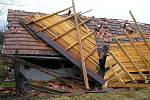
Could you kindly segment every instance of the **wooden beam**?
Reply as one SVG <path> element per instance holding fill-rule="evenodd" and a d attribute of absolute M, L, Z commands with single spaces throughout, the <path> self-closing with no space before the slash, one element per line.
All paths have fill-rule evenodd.
<path fill-rule="evenodd" d="M 97 48 L 95 48 L 91 50 L 89 54 L 85 57 L 85 61 L 86 60 L 95 52 Z"/>
<path fill-rule="evenodd" d="M 93 32 L 92 32 L 88 33 L 88 34 L 81 38 L 81 41 L 85 40 L 87 37 L 93 34 Z M 75 42 L 66 49 L 67 50 L 71 49 L 73 47 L 79 43 L 77 40 L 76 42 Z"/>
<path fill-rule="evenodd" d="M 112 65 L 109 66 L 110 69 L 113 73 L 118 79 L 120 82 L 123 82 L 123 79 L 119 76 L 117 72 L 115 71 L 114 70 Z M 109 61 L 106 62 L 109 64 Z"/>
<path fill-rule="evenodd" d="M 14 62 L 13 61 L 14 65 L 14 67 L 13 65 L 14 69 L 14 73 L 16 85 L 16 93 L 18 96 L 21 92 L 22 86 L 21 82 L 21 78 L 20 74 L 21 76 L 20 71 L 20 63 L 18 62 L 19 56 L 18 55 L 18 51 L 16 48 Z"/>
<path fill-rule="evenodd" d="M 140 33 L 143 38 L 145 43 L 147 46 L 150 52 L 150 48 L 149 44 L 148 44 L 146 39 L 144 35 L 139 26 L 137 23 L 137 22 L 131 11 L 129 11 L 130 14 L 136 25 Z"/>
<path fill-rule="evenodd" d="M 130 34 L 128 35 L 132 38 L 140 38 L 141 36 L 141 34 L 137 33 L 132 33 L 134 34 Z M 113 36 L 113 38 L 124 39 L 126 39 L 126 35 L 125 34 L 128 34 L 126 33 L 124 34 L 118 35 L 117 36 Z M 150 34 L 145 34 L 143 35 L 147 38 L 150 38 Z"/>
<path fill-rule="evenodd" d="M 59 24 L 75 16 L 73 15 L 70 16 L 58 22 L 54 23 L 54 24 L 47 27 L 45 27 L 41 29 L 38 31 L 36 32 L 41 32 L 52 27 L 54 27 L 54 26 Z"/>
<path fill-rule="evenodd" d="M 67 10 L 73 7 L 69 7 L 67 8 L 56 12 L 42 17 L 34 20 L 30 22 L 26 23 L 28 24 L 35 23 L 36 22 L 44 19 L 52 16 L 62 12 Z"/>
<path fill-rule="evenodd" d="M 79 44 L 79 49 L 81 57 L 82 68 L 83 72 L 84 80 L 86 89 L 89 89 L 90 88 L 89 85 L 88 79 L 87 72 L 85 64 L 85 61 L 83 53 L 82 41 L 81 40 L 80 31 L 78 22 L 76 12 L 74 0 L 72 0 L 72 5 L 74 14 L 75 24 L 76 31 Z"/>
<path fill-rule="evenodd" d="M 150 84 L 107 84 L 107 88 L 108 87 L 121 88 L 121 87 L 124 88 L 150 88 Z"/>
<path fill-rule="evenodd" d="M 90 32 L 90 29 L 85 25 L 87 24 L 83 24 L 86 29 Z M 77 18 L 81 21 L 79 22 L 83 22 L 81 18 L 79 18 L 81 17 L 77 15 Z"/>
<path fill-rule="evenodd" d="M 133 44 L 135 43 L 133 43 L 131 38 L 130 37 L 128 33 L 124 34 L 126 35 L 129 40 L 129 41 L 132 45 L 137 53 L 143 61 L 149 70 L 150 70 L 150 64 L 147 62 L 145 57 L 137 47 L 137 46 Z"/>
<path fill-rule="evenodd" d="M 54 41 L 60 38 L 70 32 L 74 30 L 75 29 L 77 28 L 75 27 L 72 28 L 64 33 L 60 35 L 55 38 L 53 38 Z M 89 21 L 91 18 L 88 19 L 78 24 L 78 26 L 80 26 Z"/>
<path fill-rule="evenodd" d="M 109 51 L 110 54 L 118 64 L 124 71 L 130 78 L 132 81 L 136 83 L 135 79 L 134 79 L 126 69 L 124 65 L 119 61 L 115 55 L 110 52 Z"/>
<path fill-rule="evenodd" d="M 116 39 L 116 40 L 119 46 L 123 52 L 131 62 L 134 67 L 136 68 L 139 73 L 143 78 L 145 80 L 146 80 L 145 77 L 136 64 L 129 55 L 124 49 L 123 47 L 117 38 Z"/>
<path fill-rule="evenodd" d="M 134 42 L 135 45 L 141 46 L 145 46 L 145 43 L 143 42 Z M 121 44 L 124 46 L 132 46 L 131 43 L 126 42 Z M 117 43 L 115 42 L 116 43 L 111 43 L 110 46 L 113 47 L 118 47 Z M 150 45 L 150 42 L 147 43 Z M 147 49 L 147 46 L 146 47 Z"/>

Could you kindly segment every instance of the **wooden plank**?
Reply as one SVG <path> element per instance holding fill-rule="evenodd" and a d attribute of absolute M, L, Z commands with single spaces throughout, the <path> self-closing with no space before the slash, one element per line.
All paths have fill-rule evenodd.
<path fill-rule="evenodd" d="M 125 55 L 121 55 L 119 56 L 115 54 L 113 55 L 116 55 L 120 62 L 126 65 L 126 67 L 128 67 L 133 66 L 129 60 L 125 57 L 122 57 Z M 135 59 L 131 58 L 135 61 L 134 62 L 140 67 L 138 68 L 143 67 L 148 69 L 145 65 L 143 61 L 140 59 Z M 113 58 L 111 58 L 108 56 L 106 60 L 106 66 L 107 67 L 110 65 L 115 65 L 116 63 Z M 147 62 L 150 63 L 150 60 Z M 107 63 L 108 62 L 109 60 L 109 63 Z M 120 59 L 120 57 L 121 57 L 121 58 Z"/>
<path fill-rule="evenodd" d="M 116 40 L 121 49 L 130 61 L 133 65 L 138 71 L 141 76 L 146 80 L 144 75 L 143 74 L 140 70 L 136 63 L 134 62 L 127 52 L 126 52 L 121 44 L 117 38 L 116 39 Z"/>
<path fill-rule="evenodd" d="M 109 66 L 110 69 L 113 73 L 118 79 L 121 83 L 122 82 L 124 81 L 122 79 L 114 69 L 112 65 Z M 109 64 L 109 61 L 108 62 Z"/>
<path fill-rule="evenodd" d="M 70 16 L 58 22 L 56 22 L 56 23 L 49 26 L 43 28 L 37 31 L 37 32 L 41 32 L 49 28 L 61 23 L 73 17 L 73 15 Z"/>
<path fill-rule="evenodd" d="M 69 46 L 66 50 L 69 50 L 70 49 L 79 43 L 77 40 L 76 42 L 75 42 Z M 88 33 L 88 34 L 81 38 L 81 42 L 82 41 L 88 37 L 89 36 L 93 34 L 93 32 L 92 32 Z"/>
<path fill-rule="evenodd" d="M 121 62 L 120 64 L 120 60 L 119 62 L 116 56 L 114 56 L 110 51 L 110 54 L 118 64 L 125 72 L 131 79 L 133 82 L 136 82 L 134 79 L 126 69 L 122 64 Z"/>
<path fill-rule="evenodd" d="M 150 88 L 150 84 L 108 84 L 107 87 L 119 88 L 123 87 L 121 88 Z"/>
<path fill-rule="evenodd" d="M 67 8 L 66 8 L 62 10 L 56 12 L 48 15 L 46 16 L 42 16 L 44 17 L 39 18 L 25 24 L 31 24 L 31 23 L 39 21 L 52 16 L 62 12 L 67 10 L 73 7 L 69 7 Z"/>
<path fill-rule="evenodd" d="M 128 33 L 126 33 L 126 35 L 129 40 L 129 41 L 132 45 L 137 53 L 144 62 L 147 67 L 147 69 L 148 67 L 150 71 L 150 65 L 147 61 L 145 57 L 142 53 L 137 47 L 138 46 L 135 46 Z"/>
<path fill-rule="evenodd" d="M 146 47 L 145 43 L 143 42 L 134 42 L 135 45 L 141 46 L 145 46 Z M 124 46 L 132 46 L 129 42 L 125 42 L 121 44 Z M 110 43 L 111 47 L 118 47 L 117 43 L 111 43 L 111 45 Z M 148 42 L 148 45 L 150 45 L 150 42 Z"/>
<path fill-rule="evenodd" d="M 54 40 L 56 41 L 58 39 L 72 31 L 77 27 L 73 27 L 64 33 L 60 35 L 53 39 Z M 80 23 L 79 26 L 80 26 L 89 21 L 90 19 L 90 18 Z"/>
<path fill-rule="evenodd" d="M 128 82 L 132 83 L 132 82 L 128 76 L 122 71 L 121 71 L 117 74 L 122 78 L 123 82 L 126 82 L 124 83 Z M 120 82 L 118 79 L 118 77 L 117 79 L 115 75 L 111 75 L 113 76 L 108 77 L 109 81 L 109 83 L 116 83 Z M 145 82 L 146 81 L 142 78 L 141 78 L 140 74 L 131 74 L 132 76 L 135 80 L 136 81 L 141 81 Z M 145 74 L 144 74 L 145 76 L 147 75 Z"/>
<path fill-rule="evenodd" d="M 96 50 L 96 48 L 95 48 L 91 50 L 89 54 L 85 57 L 85 60 L 89 58 L 87 57 L 90 57 Z"/>
<path fill-rule="evenodd" d="M 136 68 L 134 67 L 127 67 L 125 68 L 129 71 L 127 72 L 137 72 Z M 140 68 L 140 71 L 143 72 L 149 72 L 149 68 L 148 70 L 145 66 L 145 68 Z"/>
<path fill-rule="evenodd" d="M 128 35 L 132 38 L 138 38 L 142 36 L 138 33 L 132 33 L 134 34 L 130 34 Z M 126 39 L 127 38 L 126 35 L 125 36 L 126 32 L 125 34 L 121 35 L 114 36 L 114 38 L 122 39 Z M 150 34 L 146 34 L 145 32 L 144 36 L 147 38 L 150 38 Z"/>
<path fill-rule="evenodd" d="M 78 22 L 77 17 L 75 6 L 74 0 L 72 0 L 72 3 L 74 15 L 75 24 L 77 36 L 79 44 L 79 48 L 81 57 L 82 68 L 84 79 L 84 81 L 86 89 L 89 89 L 90 88 L 89 85 L 87 73 L 85 62 L 85 59 L 83 53 L 83 48 L 81 39 L 79 26 Z"/>
<path fill-rule="evenodd" d="M 137 23 L 137 22 L 131 11 L 129 11 L 130 14 L 138 29 L 140 33 L 144 40 L 144 42 L 147 46 L 150 52 L 150 46 L 147 41 L 145 37 L 138 24 Z"/>
<path fill-rule="evenodd" d="M 86 25 L 85 23 L 84 26 L 88 31 L 91 31 Z M 83 22 L 81 18 L 79 18 L 81 17 L 77 15 L 77 18 L 81 21 L 79 22 Z"/>

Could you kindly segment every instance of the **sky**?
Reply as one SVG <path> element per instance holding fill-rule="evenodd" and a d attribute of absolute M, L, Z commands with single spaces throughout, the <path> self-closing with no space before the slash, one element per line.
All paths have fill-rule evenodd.
<path fill-rule="evenodd" d="M 106 17 L 104 18 L 122 19 L 128 20 L 132 20 L 132 19 L 129 13 L 129 10 L 131 10 L 138 22 L 149 23 L 150 23 L 150 14 L 148 13 L 150 9 L 149 3 L 150 5 L 150 0 L 75 0 L 76 6 L 77 11 L 79 11 L 83 12 L 88 10 L 93 9 L 91 12 L 84 14 L 88 16 L 93 16 L 101 18 Z M 14 6 L 10 6 L 7 8 L 14 9 L 18 9 L 28 11 L 38 12 L 49 13 L 57 11 L 68 7 L 72 5 L 71 0 L 12 0 L 15 2 L 13 3 L 21 6 L 12 5 Z M 9 0 L 0 0 L 1 1 L 11 1 Z M 4 5 L 0 5 L 0 9 L 2 6 Z"/>
<path fill-rule="evenodd" d="M 149 3 L 150 5 L 150 0 L 75 0 L 76 6 L 77 11 L 81 11 L 83 12 L 92 9 L 94 9 L 90 12 L 85 14 L 85 15 L 99 17 L 111 18 L 118 19 L 123 19 L 132 20 L 129 14 L 129 10 L 131 10 L 134 15 L 139 22 L 141 22 L 150 23 L 150 14 L 148 13 L 150 9 Z M 47 13 L 49 13 L 57 11 L 63 9 L 72 5 L 71 0 L 18 0 L 19 3 L 25 6 L 13 6 L 10 8 L 16 9 L 20 9 L 28 11 L 32 11 L 36 12 L 37 11 Z"/>

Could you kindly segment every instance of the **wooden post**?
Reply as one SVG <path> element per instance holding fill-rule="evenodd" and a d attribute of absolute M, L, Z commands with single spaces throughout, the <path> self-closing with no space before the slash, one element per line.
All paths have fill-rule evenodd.
<path fill-rule="evenodd" d="M 79 25 L 77 21 L 77 17 L 76 12 L 74 0 L 72 0 L 72 4 L 74 15 L 74 17 L 76 29 L 77 36 L 79 44 L 79 49 L 81 57 L 82 68 L 83 72 L 84 80 L 86 89 L 89 89 L 89 84 L 88 79 L 87 72 L 85 64 L 85 59 L 83 54 L 83 50 L 81 38 L 80 33 Z"/>
<path fill-rule="evenodd" d="M 150 47 L 146 39 L 145 38 L 145 37 L 138 24 L 137 23 L 137 22 L 131 11 L 129 11 L 130 14 L 136 25 L 140 33 L 143 38 L 145 43 L 147 46 L 149 51 L 150 51 Z"/>
<path fill-rule="evenodd" d="M 18 60 L 18 50 L 16 50 L 15 53 L 14 67 L 14 71 L 16 84 L 16 93 L 18 96 L 21 92 L 21 87 L 20 74 Z"/>

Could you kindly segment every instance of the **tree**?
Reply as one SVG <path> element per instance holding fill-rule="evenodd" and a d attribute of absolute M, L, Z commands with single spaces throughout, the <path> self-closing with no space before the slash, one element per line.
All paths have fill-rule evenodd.
<path fill-rule="evenodd" d="M 0 32 L 0 44 L 3 44 L 4 37 L 4 33 L 2 32 Z"/>

